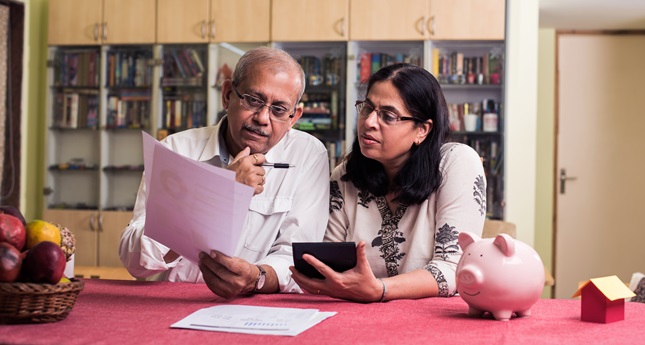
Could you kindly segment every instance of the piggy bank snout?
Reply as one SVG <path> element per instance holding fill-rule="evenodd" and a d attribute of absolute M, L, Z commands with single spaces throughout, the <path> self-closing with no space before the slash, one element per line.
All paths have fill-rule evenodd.
<path fill-rule="evenodd" d="M 466 265 L 461 268 L 458 273 L 457 277 L 459 283 L 469 286 L 477 286 L 483 284 L 484 279 L 483 274 L 480 269 L 475 266 L 471 265 Z"/>

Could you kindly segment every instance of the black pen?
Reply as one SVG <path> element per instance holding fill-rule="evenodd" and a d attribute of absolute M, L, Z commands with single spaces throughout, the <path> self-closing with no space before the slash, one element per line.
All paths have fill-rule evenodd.
<path fill-rule="evenodd" d="M 288 164 L 290 163 L 263 163 L 262 166 L 278 168 L 286 169 L 296 167 L 293 165 Z"/>

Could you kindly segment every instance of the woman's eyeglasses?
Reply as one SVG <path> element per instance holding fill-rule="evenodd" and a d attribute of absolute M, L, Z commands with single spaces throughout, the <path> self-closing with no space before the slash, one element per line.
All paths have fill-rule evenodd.
<path fill-rule="evenodd" d="M 240 105 L 246 109 L 254 112 L 255 113 L 259 113 L 263 107 L 269 107 L 269 117 L 271 121 L 286 122 L 295 115 L 295 107 L 291 113 L 291 110 L 283 106 L 275 105 L 268 105 L 262 100 L 256 97 L 252 96 L 248 94 L 241 94 L 237 89 L 235 85 L 233 85 L 233 89 L 240 100 Z"/>
<path fill-rule="evenodd" d="M 424 120 L 414 117 L 401 116 L 390 111 L 376 108 L 366 101 L 362 101 L 358 100 L 355 105 L 359 115 L 364 118 L 368 118 L 375 110 L 378 118 L 382 124 L 389 125 L 393 125 L 401 121 L 407 121 L 424 122 Z"/>

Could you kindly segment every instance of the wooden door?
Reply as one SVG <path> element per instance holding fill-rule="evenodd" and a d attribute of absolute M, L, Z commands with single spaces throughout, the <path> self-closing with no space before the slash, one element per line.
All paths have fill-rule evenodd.
<path fill-rule="evenodd" d="M 98 224 L 99 236 L 98 265 L 112 267 L 121 267 L 123 266 L 118 253 L 121 234 L 122 230 L 128 225 L 132 217 L 132 212 L 118 211 L 101 211 Z"/>
<path fill-rule="evenodd" d="M 429 38 L 433 40 L 503 40 L 505 36 L 505 0 L 430 0 L 430 16 L 428 24 Z"/>
<path fill-rule="evenodd" d="M 352 0 L 350 6 L 350 40 L 423 40 L 428 38 L 426 24 L 428 18 L 428 0 L 403 0 L 399 1 L 383 0 Z"/>
<path fill-rule="evenodd" d="M 102 43 L 107 44 L 154 44 L 155 38 L 156 0 L 104 0 L 103 15 L 103 26 L 101 31 Z"/>
<path fill-rule="evenodd" d="M 43 213 L 43 220 L 53 223 L 56 223 L 66 227 L 72 231 L 76 240 L 76 247 L 74 259 L 74 264 L 80 266 L 94 266 L 98 265 L 98 233 L 97 222 L 98 212 L 91 210 L 64 210 L 46 209 Z"/>
<path fill-rule="evenodd" d="M 157 0 L 157 43 L 207 43 L 209 39 L 209 0 Z"/>
<path fill-rule="evenodd" d="M 632 273 L 642 271 L 645 263 L 645 220 L 642 216 L 645 209 L 645 185 L 643 175 L 645 168 L 645 141 L 641 138 L 645 123 L 645 87 L 642 82 L 645 78 L 645 35 L 559 34 L 557 41 L 557 85 L 556 182 L 560 179 L 560 171 L 565 172 L 564 187 L 557 183 L 555 194 L 555 294 L 555 298 L 570 298 L 580 282 L 591 278 L 615 275 L 629 283 Z"/>
<path fill-rule="evenodd" d="M 272 41 L 344 41 L 348 40 L 348 20 L 349 0 L 327 0 L 323 2 L 316 0 L 272 0 L 271 31 L 271 37 Z"/>
<path fill-rule="evenodd" d="M 94 45 L 100 43 L 100 30 L 102 14 L 101 9 L 102 0 L 49 0 L 48 27 L 48 44 L 52 46 L 55 45 Z"/>
<path fill-rule="evenodd" d="M 270 27 L 271 5 L 270 0 L 239 0 L 235 1 L 225 0 L 212 0 L 209 30 L 211 42 L 266 42 L 270 41 Z"/>

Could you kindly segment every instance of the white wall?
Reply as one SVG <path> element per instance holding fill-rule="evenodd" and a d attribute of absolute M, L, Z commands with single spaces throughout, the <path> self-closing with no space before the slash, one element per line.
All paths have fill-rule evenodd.
<path fill-rule="evenodd" d="M 506 165 L 505 190 L 507 201 L 505 219 L 517 225 L 517 238 L 533 247 L 535 232 L 536 188 L 536 142 L 537 100 L 538 30 L 539 7 L 538 0 L 507 0 L 506 63 L 505 131 L 506 139 L 505 161 Z"/>

